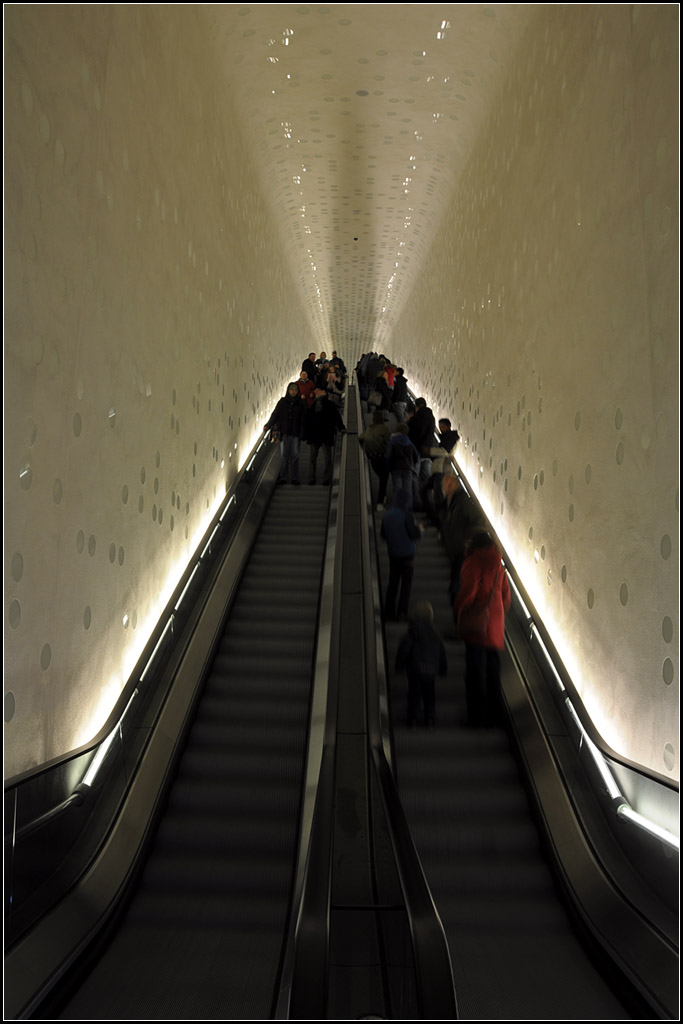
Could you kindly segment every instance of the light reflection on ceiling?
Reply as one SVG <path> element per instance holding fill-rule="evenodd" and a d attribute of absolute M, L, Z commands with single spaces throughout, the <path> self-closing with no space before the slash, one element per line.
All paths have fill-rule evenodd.
<path fill-rule="evenodd" d="M 214 39 L 227 71 L 229 90 L 281 231 L 320 349 L 390 350 L 392 333 L 427 253 L 443 207 L 452 196 L 485 118 L 496 100 L 534 5 L 341 4 L 337 5 L 257 4 L 253 5 L 206 5 Z"/>

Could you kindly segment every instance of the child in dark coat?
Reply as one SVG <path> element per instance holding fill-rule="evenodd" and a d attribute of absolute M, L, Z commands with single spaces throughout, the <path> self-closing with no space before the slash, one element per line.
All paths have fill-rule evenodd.
<path fill-rule="evenodd" d="M 433 607 L 428 601 L 418 602 L 413 610 L 408 630 L 401 640 L 396 655 L 395 667 L 397 671 L 406 671 L 408 679 L 407 723 L 410 728 L 415 725 L 419 703 L 423 702 L 425 726 L 433 728 L 435 723 L 435 678 L 437 674 L 444 675 L 447 671 L 447 660 L 444 644 L 433 626 Z"/>

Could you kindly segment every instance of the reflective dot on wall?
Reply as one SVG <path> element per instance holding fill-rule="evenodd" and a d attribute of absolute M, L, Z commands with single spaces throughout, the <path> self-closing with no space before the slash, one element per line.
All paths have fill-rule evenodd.
<path fill-rule="evenodd" d="M 19 582 L 23 576 L 24 566 L 24 561 L 22 555 L 19 553 L 15 553 L 12 558 L 11 567 L 11 574 L 15 582 Z"/>
<path fill-rule="evenodd" d="M 568 512 L 568 515 L 570 522 L 573 522 L 575 513 L 574 506 L 573 504 L 570 504 Z"/>
<path fill-rule="evenodd" d="M 628 602 L 629 596 L 628 588 L 626 583 L 622 583 L 620 590 L 620 601 L 622 606 L 626 606 Z"/>
<path fill-rule="evenodd" d="M 19 474 L 20 485 L 24 491 L 30 490 L 32 483 L 32 469 L 29 463 L 25 463 L 20 467 Z"/>
<path fill-rule="evenodd" d="M 559 470 L 559 465 L 558 460 L 553 460 L 552 470 L 553 475 L 555 478 L 558 474 Z"/>
<path fill-rule="evenodd" d="M 595 601 L 595 597 L 593 589 L 589 589 L 587 593 L 587 604 L 590 610 L 594 607 Z"/>
<path fill-rule="evenodd" d="M 92 558 L 95 554 L 96 550 L 96 540 L 94 536 L 95 535 L 91 535 L 88 540 L 88 553 Z"/>
<path fill-rule="evenodd" d="M 563 565 L 561 571 L 561 578 L 563 583 L 566 583 L 568 574 L 566 565 Z"/>
<path fill-rule="evenodd" d="M 588 485 L 591 481 L 592 477 L 592 468 L 590 464 L 587 464 L 585 471 L 585 480 Z"/>
<path fill-rule="evenodd" d="M 672 771 L 675 765 L 675 750 L 671 743 L 667 743 L 664 748 L 663 759 L 666 769 Z"/>
<path fill-rule="evenodd" d="M 157 519 L 157 508 L 156 504 L 153 504 L 152 511 L 152 518 L 155 523 Z"/>
<path fill-rule="evenodd" d="M 143 495 L 140 495 L 139 498 L 138 505 L 139 513 L 143 513 L 144 509 L 144 499 Z"/>
<path fill-rule="evenodd" d="M 663 663 L 662 670 L 662 677 L 664 682 L 667 686 L 672 684 L 674 677 L 674 666 L 673 662 L 670 658 L 666 658 Z"/>
<path fill-rule="evenodd" d="M 137 626 L 137 612 L 134 610 L 132 614 L 132 626 L 134 630 Z"/>
<path fill-rule="evenodd" d="M 660 549 L 662 559 L 667 560 L 670 558 L 672 551 L 672 545 L 671 538 L 666 534 L 661 538 Z"/>
<path fill-rule="evenodd" d="M 73 432 L 75 437 L 79 437 L 82 431 L 82 419 L 80 414 L 76 413 L 73 418 Z"/>
<path fill-rule="evenodd" d="M 665 642 L 668 643 L 672 642 L 674 629 L 672 619 L 667 616 L 662 620 L 662 636 Z"/>
<path fill-rule="evenodd" d="M 114 543 L 111 543 L 109 549 L 109 560 L 112 565 L 115 561 L 116 557 L 116 547 Z"/>
<path fill-rule="evenodd" d="M 127 485 L 124 484 L 122 488 L 122 504 L 127 505 L 129 498 L 129 491 Z"/>
<path fill-rule="evenodd" d="M 85 629 L 88 630 L 90 627 L 92 620 L 92 615 L 90 607 L 86 606 L 84 610 L 83 617 L 83 624 Z"/>
<path fill-rule="evenodd" d="M 63 487 L 61 482 L 58 477 L 54 482 L 53 487 L 52 495 L 54 504 L 59 505 L 63 498 Z"/>
<path fill-rule="evenodd" d="M 173 532 L 174 528 L 174 517 L 172 514 L 170 517 L 169 528 L 170 526 L 170 531 Z"/>
<path fill-rule="evenodd" d="M 51 658 L 52 654 L 50 644 L 45 644 L 42 649 L 40 655 L 40 660 L 41 668 L 45 671 L 49 666 L 51 662 Z"/>
<path fill-rule="evenodd" d="M 18 628 L 21 620 L 21 606 L 18 600 L 14 599 L 11 603 L 8 610 L 8 618 L 9 624 L 12 629 Z"/>
<path fill-rule="evenodd" d="M 37 435 L 37 427 L 34 420 L 30 417 L 26 419 L 24 426 L 24 430 L 23 434 L 24 438 L 24 443 L 29 447 L 33 447 L 36 441 Z"/>
<path fill-rule="evenodd" d="M 159 479 L 155 477 L 153 487 L 154 493 L 155 495 L 159 493 Z"/>
<path fill-rule="evenodd" d="M 533 538 L 533 528 L 532 526 L 529 528 L 528 535 L 530 542 Z"/>
<path fill-rule="evenodd" d="M 574 494 L 574 479 L 573 474 L 569 476 L 568 481 L 568 489 L 570 494 Z"/>
<path fill-rule="evenodd" d="M 619 431 L 622 427 L 623 423 L 623 413 L 621 408 L 617 408 L 615 415 L 615 428 Z"/>
<path fill-rule="evenodd" d="M 124 565 L 125 554 L 124 549 L 121 545 L 118 550 L 118 561 L 120 566 Z"/>
<path fill-rule="evenodd" d="M 76 537 L 76 545 L 78 553 L 81 554 L 83 553 L 85 546 L 85 539 L 83 531 L 79 530 Z"/>
<path fill-rule="evenodd" d="M 116 420 L 116 413 L 115 408 L 111 407 L 108 413 L 108 417 L 110 428 L 114 428 Z"/>
<path fill-rule="evenodd" d="M 616 454 L 616 461 L 618 465 L 622 465 L 624 460 L 624 446 L 622 442 L 617 445 Z"/>
<path fill-rule="evenodd" d="M 13 718 L 15 713 L 16 707 L 15 697 L 13 691 L 9 691 L 5 694 L 4 703 L 4 719 L 5 723 L 9 723 Z"/>
<path fill-rule="evenodd" d="M 159 525 L 161 525 L 163 521 L 163 509 L 159 507 L 158 519 Z"/>
<path fill-rule="evenodd" d="M 575 416 L 574 425 L 575 430 L 577 431 L 580 429 L 581 423 L 581 413 L 577 412 Z"/>

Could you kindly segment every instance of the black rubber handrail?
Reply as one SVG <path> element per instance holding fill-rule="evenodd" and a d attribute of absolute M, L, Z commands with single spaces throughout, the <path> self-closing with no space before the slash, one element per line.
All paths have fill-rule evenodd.
<path fill-rule="evenodd" d="M 316 652 L 316 664 L 311 702 L 311 718 L 304 776 L 300 836 L 291 913 L 274 1013 L 275 1019 L 325 1019 L 327 1002 L 330 885 L 332 865 L 332 853 L 338 664 L 339 656 L 339 617 L 335 610 L 339 605 L 342 573 L 344 489 L 347 439 L 345 435 L 335 453 L 325 560 L 321 590 Z"/>
<path fill-rule="evenodd" d="M 368 709 L 368 732 L 371 754 L 376 773 L 412 937 L 420 1011 L 423 1019 L 458 1019 L 458 1010 L 448 943 L 410 832 L 390 764 L 392 739 L 388 710 L 384 638 L 379 602 L 378 579 L 378 557 L 372 508 L 368 461 L 364 459 L 364 470 L 360 475 L 361 510 L 364 527 L 362 531 L 364 614 Z M 362 423 L 359 388 L 357 388 L 358 422 Z"/>

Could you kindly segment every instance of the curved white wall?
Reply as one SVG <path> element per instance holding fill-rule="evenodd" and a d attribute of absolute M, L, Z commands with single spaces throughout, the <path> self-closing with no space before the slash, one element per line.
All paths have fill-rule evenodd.
<path fill-rule="evenodd" d="M 677 11 L 673 6 L 543 5 L 525 38 L 494 115 L 486 123 L 402 319 L 391 355 L 404 361 L 417 389 L 429 397 L 435 411 L 451 417 L 465 439 L 458 456 L 524 578 L 599 731 L 619 752 L 666 775 L 678 778 L 678 216 Z"/>
<path fill-rule="evenodd" d="M 6 14 L 5 448 L 6 543 L 5 702 L 6 775 L 10 776 L 88 740 L 107 715 L 212 511 L 230 483 L 287 379 L 313 344 L 301 303 L 237 129 L 203 11 L 192 5 L 160 8 L 16 6 Z"/>

